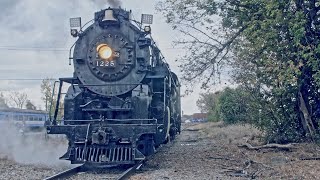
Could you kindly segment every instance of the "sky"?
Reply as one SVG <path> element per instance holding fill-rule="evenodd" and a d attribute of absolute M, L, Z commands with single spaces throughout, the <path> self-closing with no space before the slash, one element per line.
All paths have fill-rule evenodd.
<path fill-rule="evenodd" d="M 0 32 L 0 91 L 4 92 L 15 91 L 26 92 L 30 100 L 38 107 L 44 108 L 44 104 L 41 99 L 40 85 L 42 81 L 27 81 L 5 80 L 3 79 L 35 79 L 48 78 L 71 77 L 73 72 L 73 66 L 69 66 L 68 60 L 69 56 L 69 49 L 76 39 L 70 35 L 69 18 L 74 17 L 82 17 L 82 23 L 92 20 L 95 12 L 113 5 L 117 5 L 117 0 L 109 0 L 112 4 L 108 4 L 108 0 L 53 0 L 49 1 L 37 0 L 2 0 L 0 3 L 0 21 L 1 25 Z M 132 11 L 135 19 L 139 20 L 142 14 L 154 14 L 154 23 L 151 25 L 152 29 L 152 35 L 170 65 L 171 69 L 181 77 L 180 69 L 178 68 L 179 62 L 174 61 L 180 56 L 182 56 L 185 50 L 173 47 L 173 41 L 179 39 L 179 33 L 172 30 L 160 13 L 155 11 L 156 1 L 150 0 L 121 0 L 121 7 Z M 182 107 L 184 114 L 190 114 L 198 112 L 196 101 L 202 91 L 196 83 L 194 93 L 182 98 Z M 213 88 L 217 90 L 222 88 L 218 86 Z"/>

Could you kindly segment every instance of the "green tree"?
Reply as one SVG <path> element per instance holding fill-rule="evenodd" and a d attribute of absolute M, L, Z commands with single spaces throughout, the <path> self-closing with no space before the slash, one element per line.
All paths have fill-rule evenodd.
<path fill-rule="evenodd" d="M 169 24 L 184 35 L 184 39 L 176 43 L 189 49 L 188 53 L 181 59 L 185 80 L 190 82 L 200 79 L 204 87 L 214 80 L 220 68 L 228 64 L 234 68 L 233 79 L 244 87 L 248 92 L 256 97 L 265 115 L 261 119 L 271 141 L 283 142 L 298 141 L 302 138 L 309 137 L 314 138 L 319 129 L 319 110 L 320 96 L 318 90 L 320 86 L 320 65 L 319 61 L 320 51 L 320 23 L 319 2 L 312 0 L 227 0 L 223 1 L 205 0 L 166 0 L 158 5 L 158 9 L 165 15 Z"/>
<path fill-rule="evenodd" d="M 218 96 L 220 92 L 213 93 L 209 92 L 207 93 L 201 93 L 199 98 L 196 103 L 198 107 L 202 113 L 207 113 L 213 109 L 216 105 L 216 99 L 218 99 Z"/>
<path fill-rule="evenodd" d="M 216 122 L 221 120 L 220 117 L 219 96 L 220 98 L 220 91 L 213 93 L 210 92 L 206 93 L 201 93 L 199 98 L 196 103 L 197 103 L 198 108 L 200 109 L 202 113 L 207 113 L 208 115 L 208 120 L 211 121 Z"/>
<path fill-rule="evenodd" d="M 228 124 L 239 123 L 249 123 L 259 126 L 257 127 L 262 127 L 261 121 L 262 115 L 263 117 L 261 102 L 257 99 L 255 95 L 251 93 L 243 87 L 239 85 L 239 87 L 232 89 L 234 88 L 225 88 L 221 93 L 219 99 L 219 105 L 220 109 L 221 119 Z"/>
<path fill-rule="evenodd" d="M 316 81 L 319 73 L 319 65 L 317 48 L 319 45 L 319 36 L 315 33 L 319 27 L 314 13 L 317 14 L 316 1 L 294 1 L 290 0 L 280 1 L 239 1 L 235 8 L 226 10 L 229 14 L 222 21 L 230 23 L 224 28 L 231 30 L 237 27 L 244 27 L 240 24 L 244 24 L 248 27 L 242 34 L 243 39 L 239 39 L 234 45 L 233 53 L 235 54 L 235 60 L 234 67 L 239 70 L 234 74 L 239 83 L 249 86 L 253 86 L 263 94 L 264 98 L 267 102 L 272 119 L 268 131 L 272 140 L 285 142 L 290 141 L 296 141 L 306 136 L 314 137 L 318 128 L 317 118 L 314 113 L 319 102 L 319 85 Z"/>
<path fill-rule="evenodd" d="M 37 110 L 36 106 L 29 100 L 27 100 L 26 105 L 26 109 L 31 110 Z"/>

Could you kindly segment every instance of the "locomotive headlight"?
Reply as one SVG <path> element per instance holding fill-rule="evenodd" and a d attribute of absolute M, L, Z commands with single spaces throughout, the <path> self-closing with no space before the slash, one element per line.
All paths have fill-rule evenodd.
<path fill-rule="evenodd" d="M 107 60 L 112 57 L 113 52 L 111 48 L 106 44 L 102 44 L 98 46 L 97 49 L 98 54 L 101 59 Z"/>

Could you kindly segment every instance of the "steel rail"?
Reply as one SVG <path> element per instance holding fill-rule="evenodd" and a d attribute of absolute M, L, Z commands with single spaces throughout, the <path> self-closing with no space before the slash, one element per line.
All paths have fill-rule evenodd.
<path fill-rule="evenodd" d="M 143 160 L 141 161 L 132 167 L 131 167 L 121 174 L 117 179 L 118 180 L 124 180 L 128 178 L 134 171 L 140 169 L 140 167 L 144 164 L 145 160 Z"/>
<path fill-rule="evenodd" d="M 80 165 L 80 166 L 75 167 L 65 171 L 59 173 L 50 177 L 43 179 L 46 180 L 52 180 L 65 179 L 76 174 L 80 172 L 83 172 L 84 170 L 84 165 Z"/>
<path fill-rule="evenodd" d="M 74 175 L 75 175 L 80 172 L 84 172 L 86 171 L 83 164 L 79 166 L 75 167 L 65 171 L 59 173 L 50 177 L 43 179 L 46 180 L 54 180 L 65 179 Z M 124 180 L 128 178 L 134 171 L 140 169 L 140 167 L 144 164 L 145 160 L 142 160 L 133 166 L 129 168 L 118 176 L 119 177 L 115 177 L 116 180 Z"/>

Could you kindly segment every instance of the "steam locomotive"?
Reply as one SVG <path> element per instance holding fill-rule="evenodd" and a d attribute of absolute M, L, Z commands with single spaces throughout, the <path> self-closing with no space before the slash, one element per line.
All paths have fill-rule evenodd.
<path fill-rule="evenodd" d="M 142 160 L 147 156 L 155 153 L 156 148 L 174 138 L 181 130 L 181 116 L 180 85 L 177 75 L 171 71 L 155 42 L 152 38 L 151 31 L 152 15 L 143 14 L 141 23 L 131 19 L 131 12 L 120 8 L 108 8 L 95 13 L 94 19 L 91 24 L 86 24 L 87 28 L 81 27 L 81 19 L 77 18 L 70 19 L 71 35 L 78 38 L 74 45 L 70 50 L 70 57 L 74 65 L 74 73 L 72 78 L 60 78 L 55 111 L 53 117 L 47 124 L 47 134 L 65 134 L 69 141 L 67 152 L 60 159 L 69 160 L 73 164 L 85 163 L 94 166 L 103 166 L 125 164 L 133 164 L 137 161 Z M 63 83 L 70 85 L 64 98 L 64 110 L 63 125 L 59 123 L 59 104 L 62 100 Z M 73 50 L 73 58 L 71 56 Z"/>

